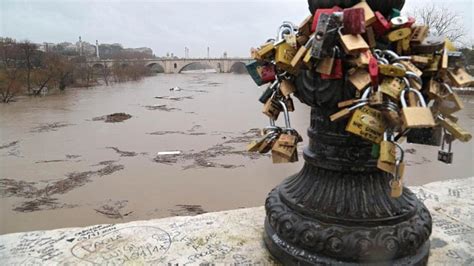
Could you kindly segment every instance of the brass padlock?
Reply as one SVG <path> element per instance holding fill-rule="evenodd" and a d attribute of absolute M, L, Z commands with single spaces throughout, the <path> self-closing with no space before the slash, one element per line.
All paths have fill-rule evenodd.
<path fill-rule="evenodd" d="M 346 127 L 346 131 L 354 134 L 374 143 L 379 144 L 383 139 L 383 135 L 386 128 L 386 124 L 383 117 L 381 112 L 373 108 L 367 106 L 363 106 L 355 111 Z"/>
<path fill-rule="evenodd" d="M 369 73 L 365 69 L 359 68 L 358 68 L 353 74 L 348 77 L 349 80 L 354 87 L 359 91 L 361 91 L 365 89 L 369 86 L 371 82 L 371 78 Z"/>
<path fill-rule="evenodd" d="M 279 45 L 275 47 L 275 64 L 281 69 L 285 71 L 287 71 L 291 73 L 295 73 L 296 69 L 291 66 L 292 59 L 293 59 L 297 52 L 296 49 L 289 44 L 285 42 L 284 42 Z"/>
<path fill-rule="evenodd" d="M 446 90 L 446 94 L 442 95 L 435 103 L 437 105 L 438 111 L 445 115 L 449 115 L 459 111 L 463 109 L 464 105 L 462 101 L 449 85 L 445 83 L 442 83 L 441 86 Z"/>
<path fill-rule="evenodd" d="M 428 96 L 432 99 L 436 100 L 439 99 L 443 97 L 443 95 L 440 83 L 434 79 L 429 79 L 431 80 L 427 83 L 428 89 Z"/>
<path fill-rule="evenodd" d="M 280 105 L 275 97 L 275 93 L 265 104 L 263 108 L 262 113 L 263 113 L 273 120 L 277 120 L 279 115 L 281 111 L 281 109 Z"/>
<path fill-rule="evenodd" d="M 411 62 L 418 65 L 425 66 L 431 63 L 433 59 L 433 57 L 431 56 L 426 56 L 412 55 L 411 58 Z"/>
<path fill-rule="evenodd" d="M 364 38 L 359 34 L 358 35 L 346 34 L 347 35 L 342 34 L 341 29 L 339 29 L 340 41 L 343 47 L 344 51 L 348 54 L 357 54 L 368 50 L 369 49 L 369 45 L 365 42 Z"/>
<path fill-rule="evenodd" d="M 380 85 L 379 90 L 383 93 L 389 96 L 394 99 L 398 99 L 400 95 L 400 94 L 405 88 L 406 84 L 399 78 L 385 78 L 381 84 Z"/>
<path fill-rule="evenodd" d="M 395 164 L 396 162 L 396 147 L 393 134 L 386 131 L 384 134 L 384 136 L 383 140 L 380 144 L 380 151 L 379 160 L 382 162 L 391 164 Z"/>
<path fill-rule="evenodd" d="M 295 87 L 294 83 L 289 80 L 285 79 L 284 78 L 281 82 L 280 87 L 280 91 L 284 97 L 288 97 L 289 96 L 296 91 L 296 87 Z"/>
<path fill-rule="evenodd" d="M 390 32 L 386 37 L 390 42 L 394 42 L 402 40 L 409 37 L 410 36 L 412 32 L 410 28 L 403 28 Z"/>
<path fill-rule="evenodd" d="M 457 69 L 452 71 L 448 71 L 449 76 L 452 81 L 456 86 L 457 87 L 466 87 L 473 83 L 474 81 L 472 76 L 468 74 L 464 68 L 459 68 Z"/>
<path fill-rule="evenodd" d="M 437 120 L 442 127 L 444 128 L 457 139 L 461 141 L 462 142 L 467 142 L 471 140 L 473 135 L 461 127 L 456 123 L 452 121 L 448 118 L 444 117 L 440 114 L 437 118 Z"/>
<path fill-rule="evenodd" d="M 406 71 L 402 68 L 398 67 L 394 65 L 379 65 L 379 69 L 380 73 L 386 76 L 393 77 L 403 77 L 406 75 Z"/>
<path fill-rule="evenodd" d="M 367 2 L 363 1 L 360 2 L 352 7 L 353 8 L 364 8 L 365 22 L 366 27 L 370 26 L 370 25 L 376 21 L 375 13 L 374 12 L 370 7 Z"/>
<path fill-rule="evenodd" d="M 425 25 L 418 25 L 420 26 L 415 26 L 413 27 L 413 31 L 411 35 L 410 42 L 414 44 L 421 44 L 426 38 L 429 32 L 429 27 Z"/>
<path fill-rule="evenodd" d="M 400 61 L 399 63 L 403 65 L 409 71 L 413 72 L 416 76 L 421 77 L 423 74 L 423 72 L 411 62 L 409 61 Z"/>
<path fill-rule="evenodd" d="M 299 68 L 301 64 L 303 61 L 303 59 L 312 45 L 312 43 L 314 40 L 314 34 L 305 44 L 305 45 L 300 47 L 290 63 L 292 68 Z"/>
<path fill-rule="evenodd" d="M 414 89 L 409 88 L 402 91 L 401 94 L 400 99 L 402 106 L 402 116 L 403 124 L 404 128 L 420 128 L 433 127 L 436 125 L 431 110 L 427 106 L 422 94 L 418 91 Z M 417 95 L 420 106 L 408 106 L 405 97 L 407 92 L 412 91 Z"/>
<path fill-rule="evenodd" d="M 336 54 L 336 48 L 333 48 L 333 52 L 331 57 L 326 57 L 319 61 L 316 70 L 316 72 L 327 75 L 329 75 L 331 74 L 334 67 L 334 63 Z"/>
<path fill-rule="evenodd" d="M 258 49 L 257 48 L 256 54 L 258 55 L 256 59 L 265 59 L 272 56 L 274 51 L 274 43 L 272 42 L 268 42 L 264 44 Z"/>
<path fill-rule="evenodd" d="M 383 95 L 384 95 L 381 91 L 377 90 L 378 91 L 373 92 L 369 98 L 369 105 L 374 107 L 382 105 L 384 101 L 384 99 Z"/>

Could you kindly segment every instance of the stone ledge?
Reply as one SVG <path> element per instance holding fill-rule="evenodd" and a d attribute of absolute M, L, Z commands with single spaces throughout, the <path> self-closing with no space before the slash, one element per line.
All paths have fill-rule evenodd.
<path fill-rule="evenodd" d="M 204 214 L 192 217 L 175 217 L 146 221 L 139 221 L 121 224 L 99 225 L 81 228 L 71 228 L 10 234 L 0 236 L 0 265 L 33 264 L 68 264 L 72 265 L 115 264 L 131 263 L 136 264 L 186 264 L 212 263 L 225 264 L 276 264 L 265 248 L 262 239 L 265 212 L 263 207 L 259 207 Z M 430 210 L 433 217 L 433 233 L 431 237 L 431 248 L 430 265 L 474 265 L 474 177 L 470 178 L 433 183 L 418 187 L 411 188 Z"/>

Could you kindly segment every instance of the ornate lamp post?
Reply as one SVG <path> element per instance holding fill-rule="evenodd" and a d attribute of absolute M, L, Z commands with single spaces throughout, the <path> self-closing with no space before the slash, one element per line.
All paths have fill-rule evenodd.
<path fill-rule="evenodd" d="M 372 265 L 390 264 L 399 265 L 424 265 L 428 261 L 432 223 L 430 213 L 409 189 L 405 188 L 401 198 L 390 198 L 390 175 L 376 168 L 376 160 L 371 157 L 371 144 L 358 137 L 349 134 L 344 130 L 348 120 L 330 122 L 329 116 L 338 111 L 337 103 L 354 97 L 355 91 L 351 89 L 346 80 L 323 80 L 310 71 L 304 71 L 297 77 L 297 97 L 304 103 L 312 107 L 310 126 L 308 130 L 309 145 L 304 151 L 305 164 L 300 172 L 288 178 L 271 192 L 266 201 L 265 242 L 270 252 L 284 264 L 343 264 L 362 263 Z M 338 5 L 342 7 L 351 6 L 357 1 L 316 1 L 308 0 L 311 12 L 316 8 Z M 375 10 L 382 10 L 373 6 L 382 5 L 384 13 L 394 7 L 402 8 L 404 1 L 368 1 Z"/>

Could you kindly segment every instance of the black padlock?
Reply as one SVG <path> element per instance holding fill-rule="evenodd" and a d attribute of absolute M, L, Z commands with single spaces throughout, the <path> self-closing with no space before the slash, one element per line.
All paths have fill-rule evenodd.
<path fill-rule="evenodd" d="M 453 136 L 448 133 L 445 132 L 442 144 L 441 149 L 438 153 L 438 160 L 447 164 L 452 164 L 453 160 L 452 143 L 454 139 Z M 445 143 L 448 144 L 448 150 L 445 150 Z"/>
<path fill-rule="evenodd" d="M 271 98 L 279 84 L 280 84 L 279 80 L 277 79 L 268 87 L 267 88 L 260 97 L 259 100 L 260 102 L 264 104 Z"/>
<path fill-rule="evenodd" d="M 436 126 L 438 127 L 430 128 L 423 128 L 411 129 L 407 134 L 407 143 L 418 144 L 433 146 L 437 146 L 438 147 L 442 145 L 443 138 L 442 129 L 440 126 Z"/>

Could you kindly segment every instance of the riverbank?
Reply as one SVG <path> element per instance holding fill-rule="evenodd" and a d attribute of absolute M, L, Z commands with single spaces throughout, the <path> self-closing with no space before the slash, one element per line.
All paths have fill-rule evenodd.
<path fill-rule="evenodd" d="M 78 265 L 107 264 L 200 264 L 204 263 L 253 265 L 258 264 L 276 264 L 264 246 L 262 238 L 265 212 L 263 207 L 252 208 L 205 214 L 192 217 L 177 217 L 145 221 L 139 221 L 121 224 L 107 224 L 81 228 L 73 228 L 12 234 L 0 236 L 0 263 L 4 265 L 21 264 L 59 264 Z M 474 224 L 472 215 L 474 211 L 474 177 L 464 179 L 433 183 L 418 187 L 411 188 L 429 209 L 433 218 L 433 227 L 429 265 L 469 265 L 474 262 Z"/>
<path fill-rule="evenodd" d="M 175 216 L 185 216 L 262 205 L 268 192 L 285 178 L 299 171 L 303 164 L 303 155 L 298 163 L 274 165 L 268 156 L 245 152 L 247 144 L 258 137 L 259 129 L 269 124 L 261 111 L 262 106 L 257 100 L 262 92 L 247 75 L 219 74 L 192 74 L 187 75 L 159 75 L 136 82 L 128 82 L 86 89 L 76 89 L 45 97 L 35 97 L 0 106 L 0 229 L 0 234 L 28 231 L 154 219 Z M 454 164 L 446 165 L 437 161 L 438 148 L 404 144 L 407 151 L 405 180 L 408 185 L 420 185 L 449 178 L 462 178 L 474 175 L 472 162 L 474 142 L 466 144 L 454 142 Z M 292 125 L 305 137 L 309 121 L 310 108 L 301 104 L 295 99 L 296 111 L 291 115 Z M 459 115 L 461 125 L 473 132 L 474 124 L 474 96 L 462 96 L 466 108 Z M 300 156 L 307 142 L 303 142 L 299 147 Z M 174 87 L 180 87 L 182 91 L 169 91 Z"/>

